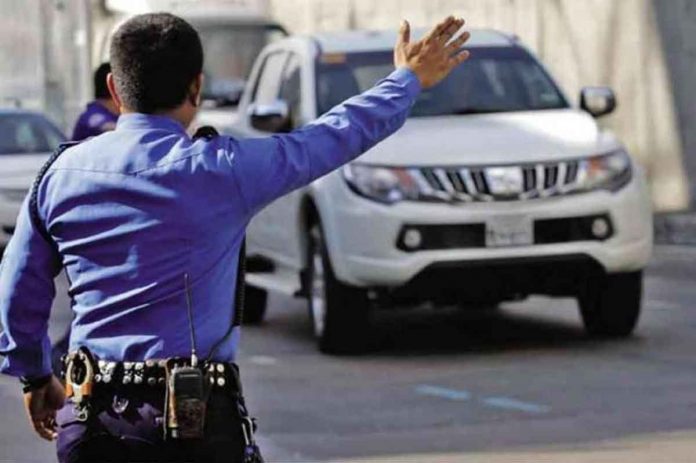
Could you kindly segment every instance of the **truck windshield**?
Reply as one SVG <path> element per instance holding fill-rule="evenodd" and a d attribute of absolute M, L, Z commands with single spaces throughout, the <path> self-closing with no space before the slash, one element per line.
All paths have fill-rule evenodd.
<path fill-rule="evenodd" d="M 269 43 L 287 34 L 281 26 L 274 24 L 253 24 L 207 23 L 194 25 L 199 33 L 206 58 L 204 64 L 204 79 L 203 99 L 212 100 L 220 106 L 235 105 L 238 101 L 244 88 L 244 84 L 256 57 L 263 47 Z"/>
<path fill-rule="evenodd" d="M 463 114 L 472 114 L 566 108 L 568 104 L 549 75 L 526 51 L 517 47 L 478 47 L 471 49 L 471 58 L 455 70 L 440 84 L 421 93 L 411 113 L 410 117 L 421 117 Z M 347 98 L 366 90 L 393 70 L 392 51 L 343 54 L 329 54 L 321 56 L 318 62 L 317 97 L 319 115 Z"/>

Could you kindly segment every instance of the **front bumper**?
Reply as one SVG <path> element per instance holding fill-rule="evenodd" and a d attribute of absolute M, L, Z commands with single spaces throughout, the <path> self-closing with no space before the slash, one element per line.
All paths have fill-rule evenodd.
<path fill-rule="evenodd" d="M 644 177 L 637 172 L 630 183 L 617 192 L 601 191 L 525 201 L 451 204 L 403 202 L 392 205 L 384 205 L 367 200 L 353 193 L 338 175 L 332 175 L 319 185 L 323 192 L 316 196 L 335 273 L 342 282 L 362 287 L 398 287 L 408 283 L 427 268 L 437 264 L 475 261 L 481 263 L 504 259 L 550 258 L 556 256 L 587 256 L 607 273 L 635 271 L 644 268 L 650 259 L 653 245 L 652 214 Z M 478 224 L 484 226 L 489 220 L 503 216 L 515 216 L 525 214 L 535 221 L 588 216 L 608 216 L 613 227 L 611 236 L 604 240 L 559 242 L 495 248 L 479 247 L 458 247 L 422 250 L 416 252 L 399 249 L 400 234 L 406 225 L 453 225 Z"/>

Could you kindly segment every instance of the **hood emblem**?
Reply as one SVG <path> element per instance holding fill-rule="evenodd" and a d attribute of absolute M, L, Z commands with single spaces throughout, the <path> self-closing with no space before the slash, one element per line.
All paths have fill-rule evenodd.
<path fill-rule="evenodd" d="M 485 169 L 484 172 L 491 194 L 495 196 L 513 196 L 522 194 L 524 191 L 524 178 L 522 168 L 514 166 L 507 167 L 490 167 Z"/>

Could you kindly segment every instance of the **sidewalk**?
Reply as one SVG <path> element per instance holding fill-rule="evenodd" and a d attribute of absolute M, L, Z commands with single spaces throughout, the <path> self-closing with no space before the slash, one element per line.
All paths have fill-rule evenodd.
<path fill-rule="evenodd" d="M 638 436 L 627 439 L 613 440 L 596 443 L 563 448 L 546 448 L 538 449 L 524 448 L 516 450 L 508 450 L 504 452 L 476 453 L 402 455 L 376 458 L 341 460 L 341 463 L 450 463 L 662 463 L 691 463 L 696 461 L 696 431 Z"/>

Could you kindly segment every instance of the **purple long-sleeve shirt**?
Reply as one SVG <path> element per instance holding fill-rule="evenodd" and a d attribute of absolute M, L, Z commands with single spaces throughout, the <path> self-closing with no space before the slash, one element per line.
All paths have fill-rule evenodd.
<path fill-rule="evenodd" d="M 49 314 L 55 292 L 53 278 L 64 268 L 69 280 L 69 294 L 75 315 L 70 340 L 71 350 L 84 345 L 102 359 L 121 361 L 138 361 L 190 354 L 189 330 L 184 289 L 184 273 L 190 276 L 199 354 L 205 355 L 224 334 L 232 322 L 238 254 L 245 229 L 251 217 L 269 202 L 324 175 L 357 157 L 402 126 L 421 86 L 411 70 L 399 69 L 368 91 L 348 100 L 317 120 L 292 133 L 256 139 L 236 139 L 224 136 L 210 140 L 190 138 L 180 124 L 166 117 L 141 114 L 122 114 L 115 130 L 66 150 L 50 168 L 38 188 L 39 214 L 56 246 L 44 239 L 30 219 L 28 201 L 23 205 L 14 235 L 4 255 L 0 272 L 0 320 L 5 330 L 0 336 L 0 353 L 6 355 L 1 371 L 16 376 L 38 376 L 50 373 L 50 344 L 47 334 Z M 215 360 L 233 361 L 240 331 L 237 327 L 228 341 L 218 350 Z"/>

